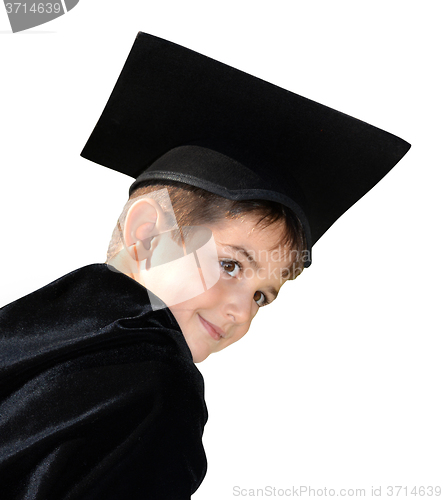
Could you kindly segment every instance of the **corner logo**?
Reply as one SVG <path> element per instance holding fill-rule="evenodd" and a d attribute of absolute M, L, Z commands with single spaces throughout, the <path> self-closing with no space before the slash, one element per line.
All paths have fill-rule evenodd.
<path fill-rule="evenodd" d="M 13 33 L 28 29 L 49 22 L 56 18 L 61 16 L 69 11 L 79 3 L 79 0 L 67 0 L 37 1 L 29 0 L 18 2 L 11 2 L 8 0 L 4 0 L 4 2 Z"/>

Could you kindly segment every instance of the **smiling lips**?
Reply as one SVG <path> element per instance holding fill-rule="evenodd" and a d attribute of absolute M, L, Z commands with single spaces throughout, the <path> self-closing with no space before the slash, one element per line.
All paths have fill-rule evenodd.
<path fill-rule="evenodd" d="M 203 319 L 200 315 L 198 315 L 201 322 L 205 327 L 208 332 L 214 340 L 218 341 L 225 336 L 223 330 L 212 324 Z"/>

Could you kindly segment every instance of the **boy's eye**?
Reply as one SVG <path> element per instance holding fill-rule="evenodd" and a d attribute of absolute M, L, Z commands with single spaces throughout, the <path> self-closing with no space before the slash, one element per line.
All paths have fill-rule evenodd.
<path fill-rule="evenodd" d="M 234 261 L 230 261 L 226 260 L 227 261 L 220 261 L 220 264 L 223 270 L 228 274 L 233 277 L 234 277 L 238 274 L 241 269 L 241 267 L 238 263 Z"/>
<path fill-rule="evenodd" d="M 268 299 L 267 298 L 264 293 L 260 291 L 256 291 L 254 295 L 254 300 L 257 304 L 260 307 L 265 305 L 269 303 Z"/>

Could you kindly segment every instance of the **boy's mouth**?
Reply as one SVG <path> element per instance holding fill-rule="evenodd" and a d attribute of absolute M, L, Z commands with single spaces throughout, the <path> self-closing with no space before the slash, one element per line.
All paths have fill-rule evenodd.
<path fill-rule="evenodd" d="M 225 334 L 221 329 L 209 322 L 205 320 L 198 314 L 200 320 L 203 325 L 214 340 L 218 341 L 222 338 L 224 338 Z"/>

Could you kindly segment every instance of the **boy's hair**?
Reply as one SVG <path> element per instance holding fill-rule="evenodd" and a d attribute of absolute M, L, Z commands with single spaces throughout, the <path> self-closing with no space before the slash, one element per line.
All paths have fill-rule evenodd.
<path fill-rule="evenodd" d="M 303 270 L 306 252 L 306 241 L 302 226 L 295 214 L 280 203 L 266 200 L 230 200 L 197 187 L 174 181 L 166 180 L 152 180 L 147 184 L 138 188 L 132 193 L 121 214 L 114 230 L 107 254 L 107 263 L 123 248 L 122 231 L 126 216 L 132 204 L 142 196 L 167 188 L 169 200 L 165 191 L 163 197 L 156 194 L 155 199 L 164 211 L 172 205 L 175 218 L 182 234 L 186 236 L 186 227 L 205 225 L 213 225 L 226 220 L 238 219 L 247 214 L 257 217 L 258 221 L 256 227 L 261 230 L 279 223 L 284 223 L 284 230 L 282 238 L 275 247 L 269 250 L 290 251 L 291 261 L 288 278 L 295 279 Z"/>

